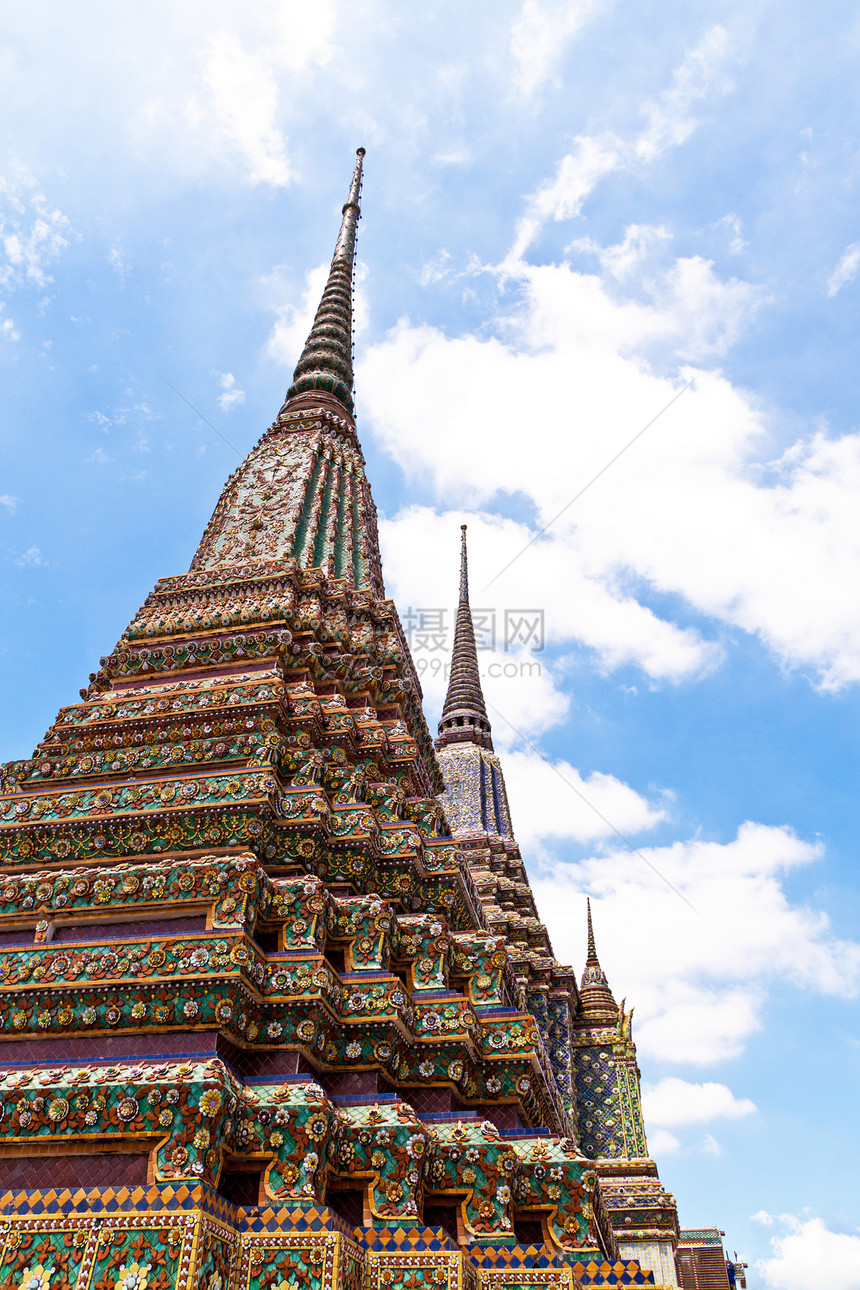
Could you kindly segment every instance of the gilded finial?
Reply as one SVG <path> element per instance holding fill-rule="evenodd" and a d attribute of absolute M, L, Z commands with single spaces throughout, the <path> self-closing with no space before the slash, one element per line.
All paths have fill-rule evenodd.
<path fill-rule="evenodd" d="M 351 267 L 354 250 L 356 223 L 360 215 L 360 199 L 362 180 L 363 160 L 366 154 L 365 148 L 358 148 L 357 158 L 347 200 L 342 208 L 342 223 L 332 262 L 333 264 L 344 257 L 349 259 Z"/>

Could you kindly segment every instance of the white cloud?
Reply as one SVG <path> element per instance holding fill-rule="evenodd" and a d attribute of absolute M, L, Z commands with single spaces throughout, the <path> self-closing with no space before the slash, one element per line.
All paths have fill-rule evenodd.
<path fill-rule="evenodd" d="M 603 272 L 579 273 L 569 265 L 522 265 L 503 284 L 520 292 L 494 335 L 447 336 L 435 328 L 400 321 L 381 342 L 366 351 L 358 369 L 363 403 L 372 431 L 409 476 L 451 506 L 494 508 L 506 494 L 526 499 L 535 512 L 533 526 L 486 520 L 500 570 L 547 523 L 552 527 L 491 589 L 516 601 L 530 581 L 547 607 L 548 630 L 589 643 L 607 668 L 634 660 L 653 678 L 701 675 L 718 660 L 721 644 L 702 640 L 704 628 L 672 622 L 672 603 L 652 597 L 678 596 L 699 615 L 758 636 L 785 666 L 803 666 L 823 688 L 835 689 L 860 680 L 860 600 L 844 594 L 860 574 L 860 433 L 834 439 L 818 431 L 777 452 L 767 448 L 776 419 L 718 371 L 701 366 L 733 344 L 762 301 L 758 290 L 734 278 L 724 282 L 701 257 L 670 258 L 668 236 L 638 228 L 612 248 L 589 247 Z M 556 521 L 554 517 L 656 416 L 653 426 Z M 406 530 L 418 523 L 403 515 L 399 539 L 416 547 Z M 680 357 L 699 364 L 671 378 Z M 696 383 L 665 411 L 686 378 Z M 427 521 L 423 540 L 439 536 Z"/>
<path fill-rule="evenodd" d="M 296 178 L 285 129 L 296 94 L 308 94 L 310 78 L 333 58 L 336 0 L 316 0 L 312 6 L 297 0 L 262 0 L 240 13 L 226 5 L 211 5 L 192 22 L 185 11 L 170 16 L 172 40 L 168 57 L 162 52 L 147 81 L 145 106 L 131 126 L 142 148 L 157 147 L 162 166 L 165 153 L 174 153 L 181 172 L 186 175 L 203 167 L 228 168 L 242 174 L 249 184 L 283 187 Z"/>
<path fill-rule="evenodd" d="M 475 154 L 473 148 L 464 143 L 455 142 L 449 148 L 435 152 L 432 159 L 435 164 L 442 166 L 463 167 L 470 165 L 474 160 Z"/>
<path fill-rule="evenodd" d="M 449 662 L 459 554 L 459 524 L 468 521 L 473 611 L 496 630 L 496 655 L 485 664 L 503 664 L 486 677 L 487 695 L 524 734 L 533 734 L 564 718 L 567 702 L 546 686 L 553 670 L 545 655 L 528 653 L 516 674 L 504 675 L 506 622 L 510 628 L 515 610 L 529 609 L 542 615 L 547 644 L 555 645 L 578 641 L 593 649 L 606 669 L 633 661 L 656 679 L 677 680 L 709 670 L 719 659 L 719 650 L 692 631 L 666 622 L 626 592 L 621 584 L 595 577 L 582 548 L 552 538 L 530 548 L 496 584 L 485 585 L 529 543 L 534 533 L 525 525 L 473 510 L 437 512 L 427 507 L 410 507 L 381 523 L 380 533 L 387 586 L 403 614 L 426 607 L 447 609 L 449 634 L 439 655 L 440 664 Z M 459 452 L 464 471 L 459 481 L 455 462 L 442 451 L 434 463 L 417 444 L 412 461 L 394 445 L 404 468 L 441 472 L 440 490 L 450 484 L 452 494 L 470 478 L 471 444 L 459 419 L 439 419 L 435 426 L 436 440 L 451 438 L 451 449 Z M 419 662 L 431 710 L 445 693 L 439 671 L 429 657 Z M 410 431 L 420 433 L 424 406 L 415 405 Z M 397 361 L 390 365 L 391 395 L 397 379 Z M 367 366 L 362 367 L 362 396 L 367 399 Z M 506 443 L 490 450 L 503 453 L 515 446 Z M 476 435 L 476 457 L 481 449 L 480 435 Z M 499 737 L 510 739 L 500 724 Z"/>
<path fill-rule="evenodd" d="M 622 242 L 605 247 L 589 238 L 577 239 L 570 249 L 595 255 L 604 271 L 620 282 L 628 279 L 633 272 L 641 272 L 644 266 L 662 250 L 671 246 L 672 234 L 664 225 L 643 225 L 633 224 L 626 227 Z"/>
<path fill-rule="evenodd" d="M 554 179 L 543 185 L 531 198 L 527 214 L 518 222 L 515 240 L 509 259 L 514 263 L 521 258 L 547 221 L 556 221 L 569 219 L 580 213 L 583 203 L 603 177 L 621 166 L 624 152 L 620 139 L 609 131 L 599 136 L 578 136 L 574 139 L 575 149 L 560 160 Z"/>
<path fill-rule="evenodd" d="M 648 1131 L 647 1136 L 648 1147 L 652 1157 L 661 1157 L 666 1155 L 675 1154 L 680 1150 L 681 1146 L 680 1140 L 673 1134 L 666 1130 L 658 1128 L 653 1131 Z"/>
<path fill-rule="evenodd" d="M 84 459 L 86 464 L 93 464 L 98 466 L 102 466 L 111 463 L 114 459 L 101 446 L 97 446 L 89 456 Z"/>
<path fill-rule="evenodd" d="M 224 147 L 243 164 L 250 183 L 285 186 L 294 176 L 287 150 L 287 141 L 278 123 L 282 112 L 282 91 L 296 74 L 326 63 L 332 58 L 335 11 L 334 0 L 319 0 L 311 7 L 298 0 L 287 1 L 265 5 L 251 22 L 245 41 L 233 30 L 220 29 L 208 40 L 201 78 L 205 90 L 199 99 L 188 104 L 199 125 L 211 129 L 215 151 Z"/>
<path fill-rule="evenodd" d="M 108 263 L 114 271 L 123 285 L 130 270 L 130 265 L 124 255 L 120 244 L 116 241 L 111 247 L 108 253 Z"/>
<path fill-rule="evenodd" d="M 555 860 L 532 874 L 532 887 L 559 957 L 579 965 L 584 959 L 585 894 L 591 894 L 599 956 L 615 990 L 636 1004 L 639 1052 L 662 1062 L 709 1063 L 738 1055 L 758 1028 L 769 989 L 776 981 L 843 998 L 856 996 L 860 987 L 860 945 L 833 937 L 825 913 L 791 902 L 784 885 L 787 875 L 821 857 L 821 847 L 799 839 L 790 829 L 747 823 L 741 827 L 735 840 L 725 844 L 695 839 L 666 846 L 641 847 L 642 856 L 616 848 L 577 863 Z M 713 1090 L 693 1097 L 718 1099 Z M 693 905 L 693 910 L 667 884 Z"/>
<path fill-rule="evenodd" d="M 574 249 L 596 256 L 607 278 L 631 287 L 640 302 L 646 301 L 665 322 L 666 334 L 672 334 L 677 355 L 688 360 L 724 354 L 737 340 L 763 301 L 762 293 L 754 286 L 737 278 L 722 280 L 715 274 L 713 262 L 696 255 L 671 259 L 672 234 L 663 226 L 630 225 L 620 243 L 604 247 L 586 238 L 573 243 Z"/>
<path fill-rule="evenodd" d="M 615 836 L 613 827 L 625 834 L 635 835 L 654 827 L 666 817 L 663 805 L 650 802 L 614 776 L 595 772 L 585 778 L 566 761 L 560 760 L 549 764 L 535 753 L 511 750 L 505 754 L 504 767 L 518 843 L 527 855 L 543 850 L 548 842 L 563 840 L 585 843 Z M 499 725 L 497 719 L 493 724 L 495 738 Z"/>
<path fill-rule="evenodd" d="M 573 150 L 560 161 L 554 178 L 540 187 L 530 200 L 527 212 L 518 224 L 514 245 L 509 257 L 512 262 L 519 260 L 547 221 L 568 220 L 579 213 L 585 200 L 604 176 L 613 171 L 651 163 L 669 149 L 680 146 L 690 138 L 699 123 L 692 110 L 700 100 L 724 95 L 732 88 L 724 68 L 734 53 L 727 32 L 718 25 L 710 29 L 697 47 L 690 51 L 674 73 L 670 84 L 657 99 L 643 104 L 645 127 L 637 137 L 626 141 L 610 130 L 598 134 L 575 136 Z"/>
<path fill-rule="evenodd" d="M 17 509 L 18 499 L 16 496 L 9 494 L 0 494 L 0 506 L 3 506 L 10 514 L 14 514 Z"/>
<path fill-rule="evenodd" d="M 70 229 L 69 220 L 58 208 L 52 207 L 33 176 L 22 166 L 12 163 L 4 175 L 0 175 L 0 288 L 8 292 L 26 286 L 43 289 L 52 281 L 47 269 L 58 260 L 67 246 Z M 9 339 L 18 339 L 10 319 L 6 319 L 1 327 Z"/>
<path fill-rule="evenodd" d="M 847 247 L 836 266 L 828 281 L 828 296 L 833 297 L 846 285 L 853 281 L 860 266 L 860 242 L 855 242 Z"/>
<path fill-rule="evenodd" d="M 521 95 L 528 99 L 551 76 L 571 39 L 578 35 L 586 23 L 605 5 L 604 0 L 524 0 L 522 7 L 511 23 L 510 49 L 515 66 L 515 85 Z"/>
<path fill-rule="evenodd" d="M 44 567 L 48 563 L 43 557 L 39 547 L 34 544 L 15 559 L 15 563 L 21 566 L 38 567 Z"/>
<path fill-rule="evenodd" d="M 755 1113 L 757 1108 L 749 1098 L 737 1098 L 726 1085 L 714 1082 L 694 1083 L 675 1077 L 666 1077 L 656 1084 L 643 1086 L 643 1108 L 647 1123 L 666 1128 L 685 1127 L 696 1124 L 705 1124 L 717 1119 L 739 1119 Z"/>
<path fill-rule="evenodd" d="M 6 233 L 2 239 L 6 262 L 2 269 L 4 284 L 19 276 L 41 289 L 51 280 L 46 272 L 46 265 L 57 259 L 68 242 L 60 230 L 67 226 L 66 218 L 58 212 L 53 212 L 54 219 L 35 218 L 26 233 L 16 231 Z"/>
<path fill-rule="evenodd" d="M 690 138 L 698 123 L 692 112 L 695 104 L 704 99 L 721 96 L 729 92 L 732 84 L 724 68 L 734 53 L 728 34 L 723 27 L 716 25 L 710 29 L 697 47 L 690 51 L 673 75 L 671 85 L 653 102 L 646 104 L 643 110 L 647 126 L 634 145 L 636 154 L 641 160 L 652 161 L 669 148 L 681 145 Z"/>
<path fill-rule="evenodd" d="M 308 6 L 304 0 L 271 0 L 264 12 L 264 25 L 261 35 L 262 43 L 269 49 L 274 65 L 288 72 L 300 72 L 315 66 L 324 66 L 330 63 L 336 51 L 334 40 L 337 15 L 336 0 L 315 0 L 314 6 Z"/>
<path fill-rule="evenodd" d="M 219 378 L 219 384 L 222 392 L 219 396 L 218 401 L 221 411 L 230 412 L 234 407 L 239 406 L 245 402 L 246 392 L 238 387 L 235 376 L 231 373 L 222 373 Z"/>
<path fill-rule="evenodd" d="M 209 113 L 223 141 L 245 165 L 249 182 L 284 186 L 290 181 L 292 174 L 286 151 L 286 140 L 275 124 L 279 103 L 278 87 L 267 54 L 247 51 L 238 36 L 226 31 L 221 31 L 211 38 L 205 58 L 202 79 L 209 92 L 204 111 Z"/>
<path fill-rule="evenodd" d="M 444 279 L 450 272 L 451 254 L 443 248 L 424 263 L 418 275 L 419 284 L 424 287 Z"/>
<path fill-rule="evenodd" d="M 8 316 L 4 318 L 0 318 L 0 334 L 5 340 L 12 341 L 16 341 L 20 339 L 20 332 L 17 330 L 13 320 Z M 5 308 L 4 304 L 0 301 L 0 310 Z"/>
<path fill-rule="evenodd" d="M 785 1230 L 771 1239 L 772 1258 L 757 1261 L 755 1269 L 766 1285 L 777 1290 L 810 1290 L 814 1287 L 825 1286 L 830 1290 L 857 1290 L 860 1285 L 860 1233 L 844 1233 L 831 1231 L 820 1217 L 781 1215 L 778 1220 Z M 772 1216 L 762 1213 L 753 1217 L 769 1226 L 775 1221 Z"/>
<path fill-rule="evenodd" d="M 730 254 L 740 254 L 749 244 L 744 239 L 742 233 L 742 224 L 740 218 L 731 211 L 711 225 L 712 228 L 725 230 L 730 235 L 729 246 Z"/>

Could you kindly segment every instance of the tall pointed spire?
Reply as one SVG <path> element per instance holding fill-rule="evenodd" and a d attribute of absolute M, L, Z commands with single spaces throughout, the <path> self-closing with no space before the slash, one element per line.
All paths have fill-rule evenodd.
<path fill-rule="evenodd" d="M 302 570 L 313 570 L 384 599 L 376 516 L 352 414 L 352 282 L 364 149 L 359 150 L 326 287 L 280 415 L 227 482 L 191 566 L 194 572 L 227 564 L 294 561 Z"/>
<path fill-rule="evenodd" d="M 437 749 L 453 743 L 466 742 L 474 743 L 493 751 L 492 736 L 481 685 L 473 623 L 469 601 L 466 533 L 467 525 L 461 525 L 461 559 L 459 597 L 452 661 L 448 690 L 438 730 Z"/>
<path fill-rule="evenodd" d="M 590 899 L 587 899 L 587 957 L 580 988 L 580 1008 L 576 1025 L 589 1027 L 607 1023 L 611 1024 L 618 1020 L 618 1007 L 598 958 L 594 935 Z"/>
<path fill-rule="evenodd" d="M 353 176 L 347 200 L 342 209 L 342 221 L 326 286 L 311 329 L 293 375 L 293 381 L 287 392 L 285 406 L 302 394 L 328 393 L 353 413 L 352 315 L 353 279 L 357 223 L 360 217 L 360 198 L 365 148 L 359 148 Z"/>

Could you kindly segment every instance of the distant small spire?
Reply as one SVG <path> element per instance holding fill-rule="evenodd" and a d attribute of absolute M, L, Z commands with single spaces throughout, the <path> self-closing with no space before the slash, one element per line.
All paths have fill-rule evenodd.
<path fill-rule="evenodd" d="M 292 384 L 288 390 L 283 411 L 292 400 L 303 394 L 330 394 L 353 413 L 352 303 L 356 232 L 359 218 L 364 148 L 359 149 L 347 200 L 342 209 L 342 220 L 327 282 L 308 337 L 294 372 Z"/>
<path fill-rule="evenodd" d="M 467 527 L 464 523 L 461 527 L 461 550 L 459 600 L 448 690 L 438 730 L 437 749 L 458 742 L 472 742 L 493 751 L 491 728 L 482 691 L 473 624 L 469 600 L 466 533 Z"/>
<path fill-rule="evenodd" d="M 594 938 L 590 898 L 587 898 L 587 963 L 590 965 L 595 965 L 599 966 Z"/>
<path fill-rule="evenodd" d="M 593 927 L 590 898 L 587 898 L 587 959 L 580 986 L 580 1007 L 576 1021 L 577 1027 L 588 1027 L 614 1023 L 618 1020 L 619 1010 L 597 955 Z"/>

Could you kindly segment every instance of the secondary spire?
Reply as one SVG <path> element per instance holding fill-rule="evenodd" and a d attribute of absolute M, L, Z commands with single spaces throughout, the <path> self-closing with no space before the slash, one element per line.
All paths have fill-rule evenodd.
<path fill-rule="evenodd" d="M 618 1007 L 598 958 L 594 936 L 590 900 L 587 898 L 587 956 L 585 969 L 582 976 L 580 990 L 580 1010 L 577 1017 L 577 1026 L 591 1026 L 602 1023 L 614 1023 L 618 1018 Z"/>
<path fill-rule="evenodd" d="M 302 394 L 327 393 L 339 401 L 349 412 L 353 413 L 352 310 L 353 281 L 357 224 L 360 217 L 360 198 L 365 148 L 358 148 L 355 168 L 347 200 L 342 209 L 342 220 L 327 282 L 309 334 L 293 375 L 293 381 L 286 394 L 285 407 Z"/>
<path fill-rule="evenodd" d="M 600 967 L 599 961 L 597 955 L 593 929 L 592 915 L 590 904 L 590 898 L 587 898 L 587 965 Z"/>
<path fill-rule="evenodd" d="M 461 527 L 461 556 L 459 598 L 449 686 L 438 730 L 437 749 L 459 742 L 472 742 L 492 751 L 491 729 L 482 692 L 473 624 L 469 600 L 466 534 L 467 527 L 464 523 Z"/>

